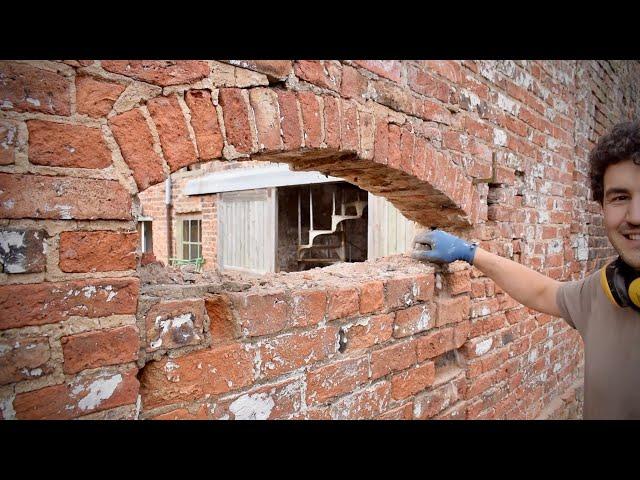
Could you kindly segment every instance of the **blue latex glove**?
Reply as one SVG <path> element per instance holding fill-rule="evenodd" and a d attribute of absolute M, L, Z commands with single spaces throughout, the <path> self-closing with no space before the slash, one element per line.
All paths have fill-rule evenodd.
<path fill-rule="evenodd" d="M 436 263 L 449 263 L 458 260 L 463 260 L 472 265 L 477 245 L 468 243 L 457 237 L 440 230 L 425 230 L 414 237 L 414 249 L 412 253 L 412 258 L 423 261 L 428 261 Z M 415 249 L 415 243 L 429 246 L 431 250 L 425 250 Z"/>

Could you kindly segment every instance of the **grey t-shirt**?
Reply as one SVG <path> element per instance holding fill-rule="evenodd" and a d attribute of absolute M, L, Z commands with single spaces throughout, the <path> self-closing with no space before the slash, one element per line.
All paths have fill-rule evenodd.
<path fill-rule="evenodd" d="M 608 299 L 600 284 L 599 271 L 595 271 L 582 280 L 563 283 L 558 290 L 556 300 L 563 318 L 580 333 L 584 343 L 585 366 L 584 419 L 640 419 L 640 314 L 632 309 L 616 307 Z"/>

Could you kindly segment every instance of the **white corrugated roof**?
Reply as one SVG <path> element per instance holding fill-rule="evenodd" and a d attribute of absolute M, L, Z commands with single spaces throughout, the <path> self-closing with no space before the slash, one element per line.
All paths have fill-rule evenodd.
<path fill-rule="evenodd" d="M 324 175 L 318 172 L 291 171 L 288 164 L 273 164 L 262 167 L 241 168 L 211 173 L 199 178 L 194 179 L 188 182 L 184 191 L 184 195 L 198 195 L 276 187 L 295 185 L 338 182 L 345 181 L 341 178 Z"/>

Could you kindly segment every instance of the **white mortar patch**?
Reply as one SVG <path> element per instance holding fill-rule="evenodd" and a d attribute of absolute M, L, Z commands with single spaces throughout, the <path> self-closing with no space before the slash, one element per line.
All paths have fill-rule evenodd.
<path fill-rule="evenodd" d="M 237 420 L 267 420 L 275 404 L 275 403 L 271 396 L 264 393 L 250 395 L 246 394 L 241 396 L 232 403 L 229 408 Z"/>
<path fill-rule="evenodd" d="M 91 383 L 88 388 L 89 392 L 87 395 L 82 398 L 78 404 L 79 408 L 84 411 L 95 408 L 100 405 L 101 402 L 111 397 L 118 385 L 122 382 L 122 378 L 121 374 L 117 374 L 109 378 L 103 379 L 99 379 Z"/>
<path fill-rule="evenodd" d="M 475 350 L 475 354 L 479 356 L 484 354 L 489 351 L 491 347 L 493 342 L 493 338 L 489 338 L 477 344 Z"/>

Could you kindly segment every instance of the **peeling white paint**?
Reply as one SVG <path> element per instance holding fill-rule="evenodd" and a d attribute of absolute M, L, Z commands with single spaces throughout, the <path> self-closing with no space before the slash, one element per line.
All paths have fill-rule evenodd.
<path fill-rule="evenodd" d="M 495 128 L 494 129 L 493 141 L 496 146 L 506 146 L 507 144 L 507 136 L 505 131 L 501 129 Z"/>
<path fill-rule="evenodd" d="M 191 313 L 186 313 L 176 317 L 160 321 L 161 316 L 156 317 L 155 326 L 161 329 L 158 339 L 156 341 L 150 342 L 150 346 L 155 349 L 160 347 L 163 342 L 163 336 L 171 329 L 179 329 L 183 325 L 187 324 L 193 331 L 194 327 Z M 194 336 L 199 339 L 198 335 Z"/>
<path fill-rule="evenodd" d="M 485 340 L 476 344 L 475 353 L 479 356 L 484 354 L 489 351 L 491 347 L 493 342 L 493 338 L 489 338 Z"/>
<path fill-rule="evenodd" d="M 0 409 L 2 412 L 4 419 L 9 420 L 14 420 L 16 417 L 15 411 L 13 407 L 13 403 L 15 396 L 11 395 L 10 397 L 1 399 L 0 402 Z"/>
<path fill-rule="evenodd" d="M 431 318 L 427 309 L 427 307 L 423 307 L 423 310 L 420 316 L 417 326 L 418 330 L 424 330 L 428 328 L 430 324 Z"/>
<path fill-rule="evenodd" d="M 556 363 L 553 368 L 553 373 L 556 373 L 560 371 L 562 366 L 561 367 L 561 363 Z"/>
<path fill-rule="evenodd" d="M 41 104 L 39 100 L 30 97 L 26 97 L 26 102 L 27 102 L 35 106 L 38 106 L 38 108 Z"/>
<path fill-rule="evenodd" d="M 109 378 L 103 378 L 96 380 L 89 385 L 88 390 L 89 390 L 88 394 L 81 399 L 78 403 L 79 408 L 84 411 L 96 408 L 102 401 L 110 398 L 113 394 L 118 385 L 122 382 L 122 378 L 121 374 L 117 374 Z"/>
<path fill-rule="evenodd" d="M 14 106 L 12 102 L 7 100 L 3 100 L 1 104 L 0 105 L 1 108 L 13 108 Z"/>
<path fill-rule="evenodd" d="M 498 96 L 497 103 L 500 108 L 510 113 L 515 116 L 519 115 L 518 114 L 520 109 L 520 105 L 506 96 L 499 92 Z"/>
<path fill-rule="evenodd" d="M 4 355 L 7 352 L 13 349 L 12 348 L 10 345 L 4 344 L 0 344 L 0 355 Z"/>
<path fill-rule="evenodd" d="M 547 329 L 547 336 L 550 337 L 553 335 L 554 331 L 553 325 L 549 325 Z"/>
<path fill-rule="evenodd" d="M 537 357 L 537 350 L 534 349 L 529 353 L 528 358 L 529 362 L 532 363 L 536 361 Z"/>
<path fill-rule="evenodd" d="M 241 396 L 232 403 L 229 408 L 231 412 L 235 415 L 236 420 L 264 420 L 268 419 L 275 404 L 275 403 L 271 396 L 263 393 L 249 395 L 247 394 Z"/>
<path fill-rule="evenodd" d="M 96 293 L 96 289 L 95 286 L 89 286 L 81 288 L 83 293 L 86 298 L 91 298 L 92 295 Z"/>
<path fill-rule="evenodd" d="M 26 232 L 8 231 L 0 231 L 0 249 L 8 253 L 12 247 L 17 248 L 21 248 L 25 247 L 24 239 Z"/>
<path fill-rule="evenodd" d="M 3 204 L 4 208 L 9 209 L 9 210 L 13 208 L 15 204 L 14 200 L 10 199 L 8 200 L 3 202 Z"/>

